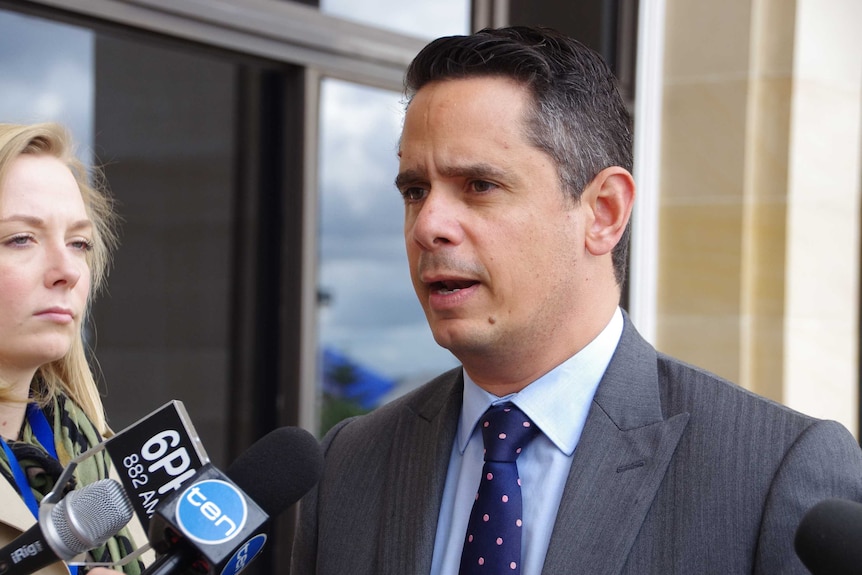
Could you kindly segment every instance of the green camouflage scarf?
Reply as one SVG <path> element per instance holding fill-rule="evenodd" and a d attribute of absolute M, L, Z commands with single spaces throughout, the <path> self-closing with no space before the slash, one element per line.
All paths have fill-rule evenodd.
<path fill-rule="evenodd" d="M 51 491 L 64 468 L 75 457 L 102 442 L 101 436 L 81 409 L 64 395 L 59 394 L 42 409 L 54 432 L 55 447 L 59 461 L 50 456 L 38 440 L 26 420 L 18 441 L 9 441 L 8 444 L 26 475 L 35 498 L 39 502 Z M 106 451 L 102 450 L 80 462 L 74 470 L 74 479 L 66 490 L 74 489 L 76 485 L 86 485 L 109 476 L 110 460 Z M 93 561 L 115 563 L 136 549 L 128 531 L 125 527 L 102 546 L 90 551 Z M 18 490 L 5 451 L 0 450 L 0 473 Z M 114 568 L 130 575 L 139 575 L 144 567 L 139 561 L 131 561 L 128 565 Z M 82 567 L 78 573 L 86 571 Z"/>

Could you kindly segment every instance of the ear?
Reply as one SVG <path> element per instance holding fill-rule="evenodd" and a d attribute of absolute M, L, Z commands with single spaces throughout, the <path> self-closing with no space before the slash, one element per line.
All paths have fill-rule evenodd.
<path fill-rule="evenodd" d="M 581 197 L 582 206 L 587 209 L 586 246 L 590 253 L 597 256 L 610 253 L 619 241 L 629 221 L 636 193 L 632 175 L 624 168 L 613 166 L 603 170 L 589 183 Z"/>

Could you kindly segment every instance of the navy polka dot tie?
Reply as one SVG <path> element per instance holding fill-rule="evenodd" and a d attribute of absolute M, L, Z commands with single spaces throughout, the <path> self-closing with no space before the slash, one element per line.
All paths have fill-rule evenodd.
<path fill-rule="evenodd" d="M 480 421 L 485 450 L 482 478 L 470 517 L 461 558 L 459 575 L 521 574 L 522 503 L 520 482 L 516 461 L 521 451 L 539 432 L 526 415 L 511 403 L 506 402 L 489 408 Z"/>

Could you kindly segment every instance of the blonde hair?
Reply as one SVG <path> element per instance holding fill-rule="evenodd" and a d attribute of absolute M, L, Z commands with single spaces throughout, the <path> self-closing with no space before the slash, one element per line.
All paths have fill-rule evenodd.
<path fill-rule="evenodd" d="M 107 275 L 112 253 L 118 242 L 116 227 L 118 219 L 101 171 L 95 168 L 88 170 L 76 156 L 72 140 L 66 129 L 57 123 L 44 123 L 25 125 L 0 123 L 0 183 L 4 180 L 12 162 L 22 154 L 46 155 L 56 158 L 68 167 L 77 182 L 89 218 L 93 225 L 93 248 L 87 255 L 91 276 L 91 286 L 86 313 L 89 313 L 92 298 L 103 286 Z M 37 370 L 33 380 L 41 383 L 40 388 L 32 390 L 40 394 L 36 399 L 42 403 L 49 402 L 60 389 L 83 410 L 102 434 L 108 432 L 102 401 L 85 349 L 83 334 L 84 320 L 70 349 L 64 357 L 40 366 Z M 0 399 L 6 399 L 6 389 L 0 389 Z"/>

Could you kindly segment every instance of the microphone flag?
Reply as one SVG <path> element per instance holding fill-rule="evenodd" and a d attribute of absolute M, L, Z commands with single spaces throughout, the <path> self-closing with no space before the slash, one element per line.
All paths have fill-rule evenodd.
<path fill-rule="evenodd" d="M 108 440 L 104 444 L 139 519 L 146 530 L 159 502 L 172 492 L 176 491 L 200 469 L 209 462 L 209 458 L 181 400 L 172 400 Z"/>

